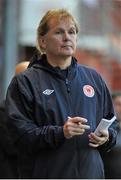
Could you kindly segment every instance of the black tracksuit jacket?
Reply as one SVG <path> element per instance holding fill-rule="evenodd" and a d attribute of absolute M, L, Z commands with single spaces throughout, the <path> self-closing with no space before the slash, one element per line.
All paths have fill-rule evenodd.
<path fill-rule="evenodd" d="M 8 131 L 8 130 L 6 126 L 6 122 L 5 105 L 5 101 L 1 101 L 3 102 L 0 102 L 0 179 L 7 179 L 12 178 L 10 179 L 18 178 L 17 167 L 17 152 L 13 146 L 13 143 L 12 145 L 10 137 Z"/>
<path fill-rule="evenodd" d="M 14 143 L 18 149 L 19 155 L 20 178 L 64 178 L 76 179 L 77 178 L 86 178 L 95 179 L 104 177 L 103 163 L 100 154 L 100 150 L 107 151 L 115 144 L 116 138 L 116 122 L 109 128 L 110 140 L 99 148 L 92 148 L 87 144 L 89 143 L 88 134 L 94 130 L 103 117 L 110 118 L 114 113 L 112 102 L 109 91 L 107 88 L 105 83 L 96 71 L 87 67 L 77 64 L 75 58 L 72 58 L 72 63 L 65 72 L 57 67 L 53 67 L 47 63 L 46 55 L 42 55 L 40 59 L 35 61 L 30 68 L 14 77 L 9 86 L 7 94 L 6 103 L 8 119 L 8 126 Z M 63 132 L 63 126 L 68 116 L 74 117 L 75 116 L 80 116 L 86 118 L 91 128 L 82 135 L 73 137 L 70 139 L 65 139 Z"/>

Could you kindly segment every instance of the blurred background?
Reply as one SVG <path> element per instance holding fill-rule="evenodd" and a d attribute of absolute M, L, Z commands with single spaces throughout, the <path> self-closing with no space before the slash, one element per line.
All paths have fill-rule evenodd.
<path fill-rule="evenodd" d="M 33 54 L 36 53 L 35 42 L 36 44 L 36 30 L 39 22 L 42 17 L 48 9 L 55 8 L 65 8 L 71 12 L 75 16 L 79 23 L 80 29 L 78 40 L 77 50 L 75 55 L 78 59 L 79 63 L 84 64 L 91 67 L 96 69 L 102 76 L 106 82 L 111 91 L 117 90 L 121 90 L 121 0 L 56 0 L 0 0 L 0 100 L 3 100 L 5 97 L 7 88 L 11 80 L 14 75 L 15 69 L 16 64 L 25 60 L 29 61 Z"/>

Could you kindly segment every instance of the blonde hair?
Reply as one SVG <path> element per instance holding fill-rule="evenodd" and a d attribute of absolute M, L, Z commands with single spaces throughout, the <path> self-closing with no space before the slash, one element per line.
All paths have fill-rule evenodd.
<path fill-rule="evenodd" d="M 76 29 L 76 33 L 78 33 L 79 29 L 78 23 L 77 23 L 76 19 L 72 16 L 70 12 L 69 12 L 65 9 L 52 9 L 48 11 L 47 12 L 43 17 L 41 20 L 37 29 L 37 36 L 36 43 L 36 47 L 40 53 L 44 53 L 44 49 L 41 46 L 39 42 L 40 38 L 46 34 L 49 30 L 50 26 L 49 28 L 49 23 L 52 18 L 56 18 L 58 21 L 62 19 L 63 18 L 67 18 L 71 19 L 74 23 Z"/>

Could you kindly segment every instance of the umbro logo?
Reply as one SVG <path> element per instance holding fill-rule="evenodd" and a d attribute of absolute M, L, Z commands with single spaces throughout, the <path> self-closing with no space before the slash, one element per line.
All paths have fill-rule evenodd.
<path fill-rule="evenodd" d="M 52 94 L 54 91 L 55 90 L 47 89 L 44 91 L 43 90 L 43 94 L 48 95 Z"/>

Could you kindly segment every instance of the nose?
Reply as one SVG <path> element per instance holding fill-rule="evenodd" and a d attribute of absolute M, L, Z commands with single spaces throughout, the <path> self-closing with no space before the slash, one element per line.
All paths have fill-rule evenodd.
<path fill-rule="evenodd" d="M 70 39 L 70 36 L 68 32 L 64 32 L 63 37 L 64 41 L 66 41 Z"/>

